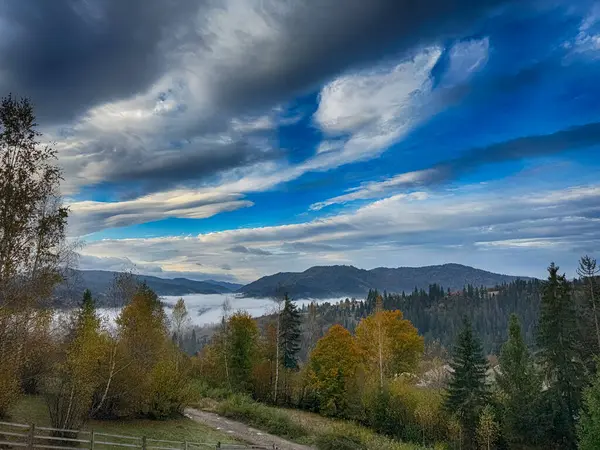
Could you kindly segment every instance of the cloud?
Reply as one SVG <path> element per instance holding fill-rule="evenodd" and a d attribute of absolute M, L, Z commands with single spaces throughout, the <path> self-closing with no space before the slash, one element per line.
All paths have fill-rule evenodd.
<path fill-rule="evenodd" d="M 268 251 L 263 250 L 259 248 L 249 248 L 242 245 L 236 245 L 229 248 L 228 247 L 228 251 L 235 253 L 250 254 L 254 255 L 265 256 L 272 255 L 272 253 Z"/>
<path fill-rule="evenodd" d="M 161 186 L 178 187 L 281 156 L 267 134 L 277 123 L 269 113 L 300 93 L 313 91 L 321 83 L 394 52 L 399 60 L 409 56 L 416 46 L 436 44 L 465 32 L 495 7 L 513 2 L 506 0 L 486 0 L 481 2 L 428 0 L 416 4 L 407 0 L 327 0 L 319 5 L 318 14 L 309 0 L 295 2 L 231 0 L 220 2 L 183 0 L 172 6 L 160 0 L 117 2 L 49 2 L 38 0 L 28 4 L 6 3 L 0 10 L 0 22 L 8 25 L 0 30 L 0 59 L 4 62 L 0 76 L 0 91 L 31 96 L 49 139 L 57 142 L 67 178 L 66 192 L 73 193 L 85 185 L 106 182 L 140 181 L 139 193 L 156 192 Z M 360 146 L 367 144 L 381 148 L 387 139 L 367 133 L 357 136 L 346 145 L 348 153 L 360 152 Z M 332 166 L 333 157 L 313 160 L 304 170 L 318 170 Z"/>
<path fill-rule="evenodd" d="M 241 208 L 252 206 L 254 204 L 247 200 L 241 200 L 239 195 L 231 194 L 205 193 L 186 190 L 175 190 L 162 193 L 153 194 L 131 200 L 115 202 L 82 201 L 69 204 L 71 212 L 69 224 L 69 233 L 74 236 L 87 234 L 107 228 L 124 226 L 171 218 L 206 218 L 225 211 L 231 211 Z"/>
<path fill-rule="evenodd" d="M 482 68 L 486 63 L 488 59 L 489 49 L 489 37 L 479 39 L 474 39 L 458 42 L 450 50 L 448 56 L 449 61 L 447 69 L 443 76 L 442 86 L 452 86 L 459 85 L 467 81 L 471 74 Z"/>
<path fill-rule="evenodd" d="M 600 248 L 600 186 L 596 184 L 544 191 L 533 194 L 509 182 L 499 192 L 461 190 L 433 195 L 419 202 L 412 202 L 400 195 L 373 202 L 353 212 L 302 223 L 256 228 L 242 228 L 202 234 L 198 236 L 104 240 L 91 243 L 82 250 L 86 254 L 106 257 L 121 254 L 136 255 L 131 257 L 135 263 L 160 265 L 163 270 L 193 272 L 197 261 L 204 262 L 203 271 L 218 273 L 230 272 L 241 280 L 250 281 L 264 275 L 285 270 L 303 270 L 315 264 L 351 263 L 363 267 L 427 264 L 444 260 L 445 251 L 452 251 L 452 260 L 468 263 L 486 251 L 479 261 L 490 260 L 490 253 L 512 248 L 519 244 L 528 251 L 544 251 L 552 245 L 560 246 L 563 255 L 571 254 L 575 263 L 580 248 L 590 252 Z M 273 254 L 267 258 L 257 258 L 250 264 L 226 249 L 239 246 L 265 249 Z M 536 253 L 535 257 L 548 263 L 553 254 Z M 513 261 L 523 256 L 512 254 Z M 290 259 L 289 251 L 298 252 Z"/>
<path fill-rule="evenodd" d="M 544 135 L 528 136 L 494 144 L 481 148 L 472 149 L 460 157 L 439 163 L 427 169 L 404 173 L 395 176 L 383 181 L 366 183 L 359 187 L 351 189 L 348 193 L 320 202 L 312 204 L 310 208 L 316 210 L 335 204 L 340 204 L 362 199 L 367 199 L 383 197 L 400 189 L 421 188 L 438 184 L 453 180 L 486 164 L 537 157 L 586 148 L 600 144 L 600 123 L 591 123 Z M 405 194 L 408 198 L 419 199 L 427 194 L 421 192 Z"/>

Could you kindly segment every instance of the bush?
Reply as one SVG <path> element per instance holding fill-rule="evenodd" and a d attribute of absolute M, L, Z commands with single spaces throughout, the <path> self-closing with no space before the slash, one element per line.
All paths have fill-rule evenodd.
<path fill-rule="evenodd" d="M 349 436 L 336 433 L 329 433 L 318 436 L 316 441 L 316 445 L 319 450 L 367 450 L 367 446 L 362 443 L 361 439 L 355 436 Z"/>
<path fill-rule="evenodd" d="M 2 364 L 0 366 L 0 418 L 4 418 L 13 404 L 18 400 L 20 395 L 19 382 L 18 378 L 13 368 L 8 365 Z"/>

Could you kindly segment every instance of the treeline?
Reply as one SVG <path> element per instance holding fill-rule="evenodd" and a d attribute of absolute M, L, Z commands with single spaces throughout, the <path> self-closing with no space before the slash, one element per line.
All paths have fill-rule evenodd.
<path fill-rule="evenodd" d="M 517 314 L 522 320 L 526 342 L 530 345 L 534 344 L 535 331 L 540 305 L 540 280 L 517 280 L 494 288 L 476 287 L 468 284 L 461 291 L 451 292 L 436 284 L 430 285 L 428 291 L 415 289 L 414 292 L 397 294 L 370 290 L 365 300 L 347 299 L 336 304 L 325 303 L 316 306 L 325 328 L 333 324 L 340 324 L 352 332 L 360 320 L 373 312 L 377 296 L 382 295 L 384 308 L 388 310 L 399 309 L 417 328 L 428 344 L 435 341 L 449 348 L 454 342 L 459 332 L 463 318 L 468 317 L 474 329 L 480 335 L 485 352 L 496 354 L 507 337 L 506 325 L 511 314 Z"/>
<path fill-rule="evenodd" d="M 40 144 L 32 104 L 26 99 L 19 99 L 9 96 L 0 101 L 0 418 L 6 417 L 23 394 L 43 395 L 47 403 L 53 426 L 61 429 L 78 427 L 89 417 L 163 417 L 178 413 L 186 403 L 189 360 L 170 339 L 171 331 L 162 305 L 155 293 L 143 285 L 138 286 L 130 276 L 115 281 L 111 294 L 123 307 L 114 325 L 109 324 L 98 315 L 91 293 L 86 293 L 79 308 L 71 315 L 59 315 L 50 308 L 53 290 L 64 279 L 76 257 L 75 249 L 65 239 L 68 211 L 62 204 L 59 185 L 63 175 L 56 161 L 56 152 L 49 146 Z"/>
<path fill-rule="evenodd" d="M 424 444 L 442 443 L 464 449 L 485 448 L 576 449 L 600 448 L 600 382 L 596 377 L 596 359 L 600 354 L 600 329 L 597 316 L 598 284 L 596 260 L 585 256 L 580 263 L 580 279 L 570 283 L 554 264 L 550 265 L 548 279 L 543 282 L 515 282 L 493 291 L 466 288 L 466 297 L 478 303 L 507 297 L 501 291 L 526 293 L 538 299 L 539 317 L 531 327 L 533 336 L 528 340 L 517 313 L 506 318 L 506 339 L 501 345 L 497 362 L 492 365 L 469 315 L 458 318 L 458 331 L 447 370 L 441 360 L 435 369 L 444 371 L 445 380 L 439 385 L 423 383 L 433 365 L 424 359 L 424 339 L 400 310 L 386 310 L 409 296 L 385 296 L 372 292 L 366 302 L 342 302 L 337 309 L 355 310 L 355 317 L 363 315 L 351 331 L 339 324 L 332 325 L 321 337 L 322 321 L 318 311 L 332 311 L 311 304 L 302 316 L 288 298 L 283 299 L 280 312 L 260 320 L 261 326 L 243 311 L 226 316 L 211 343 L 202 350 L 195 362 L 196 373 L 214 388 L 247 394 L 260 401 L 310 410 L 325 415 L 357 421 L 394 438 Z M 432 288 L 440 295 L 431 302 L 448 297 L 441 288 Z M 301 357 L 303 346 L 309 355 L 304 363 Z"/>

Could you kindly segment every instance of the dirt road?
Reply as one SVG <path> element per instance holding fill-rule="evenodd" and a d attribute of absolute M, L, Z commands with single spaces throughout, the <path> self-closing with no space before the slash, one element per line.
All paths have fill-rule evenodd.
<path fill-rule="evenodd" d="M 231 420 L 212 413 L 191 408 L 185 408 L 185 415 L 191 419 L 202 424 L 226 433 L 237 439 L 252 444 L 280 450 L 315 450 L 311 447 L 294 443 L 256 429 L 242 423 Z"/>

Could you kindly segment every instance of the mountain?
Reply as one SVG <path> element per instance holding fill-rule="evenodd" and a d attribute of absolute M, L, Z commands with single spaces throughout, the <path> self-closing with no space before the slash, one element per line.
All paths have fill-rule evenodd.
<path fill-rule="evenodd" d="M 231 292 L 237 291 L 238 290 L 245 285 L 242 284 L 222 281 L 209 279 L 210 280 L 203 280 L 204 283 L 208 283 L 223 287 L 227 289 Z"/>
<path fill-rule="evenodd" d="M 294 299 L 309 298 L 360 297 L 367 295 L 369 289 L 398 293 L 403 292 L 411 292 L 416 288 L 427 289 L 429 285 L 435 283 L 453 291 L 460 290 L 466 285 L 491 287 L 519 279 L 527 278 L 494 273 L 458 264 L 445 264 L 441 265 L 421 267 L 377 268 L 370 270 L 359 269 L 352 266 L 314 266 L 301 273 L 285 272 L 263 277 L 241 288 L 238 292 L 249 297 L 269 297 L 285 291 Z"/>
<path fill-rule="evenodd" d="M 191 294 L 220 294 L 231 293 L 237 290 L 242 285 L 212 280 L 198 281 L 182 278 L 169 279 L 146 275 L 134 275 L 138 282 L 144 282 L 160 296 L 181 296 Z M 78 300 L 83 290 L 90 289 L 101 305 L 108 292 L 117 272 L 96 270 L 72 270 L 68 277 L 68 285 L 64 284 L 58 287 L 55 297 L 58 304 L 67 304 L 73 300 Z"/>

